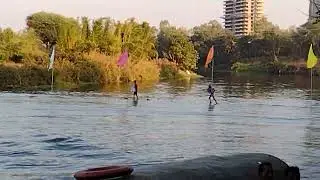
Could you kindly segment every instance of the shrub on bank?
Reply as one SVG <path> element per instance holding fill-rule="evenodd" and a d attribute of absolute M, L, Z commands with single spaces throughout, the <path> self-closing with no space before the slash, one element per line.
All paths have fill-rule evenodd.
<path fill-rule="evenodd" d="M 165 59 L 151 60 L 144 59 L 138 60 L 129 58 L 128 63 L 123 67 L 118 67 L 116 63 L 118 59 L 118 56 L 107 56 L 97 53 L 89 53 L 91 54 L 79 57 L 75 60 L 69 60 L 66 58 L 60 58 L 55 60 L 54 65 L 54 85 L 55 89 L 66 89 L 70 90 L 74 89 L 78 89 L 85 86 L 86 89 L 99 88 L 105 88 L 108 84 L 119 83 L 127 83 L 137 79 L 139 84 L 152 84 L 160 79 L 171 80 L 189 80 L 198 77 L 195 73 L 187 71 L 180 70 L 178 65 Z M 48 62 L 36 63 L 29 65 L 21 63 L 12 63 L 5 62 L 0 65 L 1 84 L 0 87 L 3 90 L 20 88 L 18 89 L 36 89 L 41 87 L 41 90 L 49 90 L 51 83 L 51 71 L 47 70 Z"/>
<path fill-rule="evenodd" d="M 305 64 L 301 65 L 278 61 L 271 61 L 273 62 L 261 63 L 263 62 L 249 63 L 245 63 L 237 62 L 232 65 L 231 69 L 235 72 L 264 72 L 274 74 L 307 74 L 311 71 L 307 69 Z M 320 75 L 318 72 L 320 69 L 319 67 L 317 67 L 313 69 L 314 73 L 314 75 Z"/>
<path fill-rule="evenodd" d="M 175 79 L 177 78 L 179 73 L 179 69 L 177 64 L 173 62 L 171 62 L 165 59 L 160 59 L 156 61 L 161 70 L 160 71 L 160 75 L 161 79 L 166 79 L 164 80 L 171 79 Z"/>
<path fill-rule="evenodd" d="M 118 57 L 112 57 L 99 54 L 92 54 L 73 61 L 57 59 L 54 64 L 54 84 L 57 89 L 73 89 L 84 85 L 87 86 L 102 87 L 108 84 L 115 83 L 126 83 L 137 79 L 139 83 L 144 83 L 155 82 L 159 80 L 160 72 L 160 68 L 155 61 L 147 60 L 132 60 L 130 59 L 127 65 L 123 67 L 118 67 L 116 64 Z M 46 63 L 42 64 L 34 64 L 28 65 L 26 64 L 9 62 L 0 64 L 0 88 L 3 90 L 20 88 L 23 89 L 28 89 L 31 87 L 43 86 L 50 90 L 51 80 L 51 71 L 48 71 Z"/>
<path fill-rule="evenodd" d="M 156 61 L 158 62 L 157 63 L 160 68 L 160 78 L 164 80 L 177 80 L 188 81 L 192 79 L 196 79 L 197 78 L 201 76 L 191 71 L 186 70 L 186 71 L 181 70 L 177 64 L 173 62 L 171 62 L 166 59 L 160 59 Z"/>
<path fill-rule="evenodd" d="M 233 64 L 231 68 L 232 71 L 237 72 L 245 72 L 249 71 L 250 67 L 250 64 L 238 62 L 237 62 Z"/>
<path fill-rule="evenodd" d="M 123 67 L 118 67 L 116 63 L 118 59 L 118 57 L 105 56 L 100 54 L 92 54 L 86 57 L 90 60 L 89 61 L 95 64 L 99 67 L 103 77 L 99 80 L 101 85 L 106 84 L 124 82 L 129 82 L 135 80 L 142 82 L 158 81 L 160 73 L 160 70 L 158 66 L 155 61 L 143 59 L 141 60 L 129 59 L 128 63 Z"/>
<path fill-rule="evenodd" d="M 55 63 L 55 67 L 54 71 L 56 72 L 55 79 L 55 85 L 60 88 L 64 89 L 65 88 L 73 88 L 77 87 L 82 84 L 87 84 L 89 83 L 95 85 L 101 86 L 105 85 L 102 82 L 103 76 L 103 74 L 101 70 L 97 64 L 91 62 L 86 59 L 81 59 L 74 62 L 66 61 L 58 61 Z"/>
<path fill-rule="evenodd" d="M 0 89 L 5 90 L 18 89 L 26 87 L 35 87 L 46 86 L 50 85 L 51 81 L 51 75 L 46 68 L 31 64 L 32 65 L 16 64 L 12 63 L 8 63 L 6 64 L 1 64 L 0 67 Z"/>

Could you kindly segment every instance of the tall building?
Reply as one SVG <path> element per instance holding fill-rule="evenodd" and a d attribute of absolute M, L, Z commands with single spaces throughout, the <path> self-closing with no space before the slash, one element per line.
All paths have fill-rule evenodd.
<path fill-rule="evenodd" d="M 264 11 L 264 0 L 225 0 L 224 3 L 224 18 L 225 28 L 229 30 L 235 34 L 235 36 L 239 37 L 250 34 L 254 31 L 254 26 L 256 21 L 263 17 Z"/>
<path fill-rule="evenodd" d="M 314 19 L 315 18 L 320 16 L 319 12 L 320 10 L 320 0 L 310 0 L 309 7 L 309 21 Z"/>

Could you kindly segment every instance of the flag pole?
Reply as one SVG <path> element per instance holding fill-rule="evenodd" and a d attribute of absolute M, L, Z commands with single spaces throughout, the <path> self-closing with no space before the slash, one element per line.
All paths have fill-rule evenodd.
<path fill-rule="evenodd" d="M 312 97 L 313 85 L 313 68 L 311 68 L 311 99 L 312 101 Z"/>
<path fill-rule="evenodd" d="M 54 75 L 53 70 L 54 72 L 54 68 L 52 68 L 51 73 L 51 91 L 53 91 L 53 85 L 54 79 Z"/>
<path fill-rule="evenodd" d="M 52 51 L 50 57 L 48 70 L 49 72 L 51 68 L 51 91 L 53 91 L 54 77 L 54 69 L 53 65 L 54 61 L 55 49 L 55 45 L 52 46 Z"/>
<path fill-rule="evenodd" d="M 212 65 L 211 64 L 212 68 L 211 66 L 212 72 L 211 71 L 212 74 L 212 84 L 213 82 L 214 76 L 213 78 L 214 72 L 213 67 L 214 63 L 213 60 L 211 61 Z"/>

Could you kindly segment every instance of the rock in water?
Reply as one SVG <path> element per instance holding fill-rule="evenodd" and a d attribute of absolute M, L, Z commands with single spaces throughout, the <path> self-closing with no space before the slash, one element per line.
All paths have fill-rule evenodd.
<path fill-rule="evenodd" d="M 226 157 L 212 156 L 177 162 L 163 164 L 153 165 L 148 165 L 135 168 L 131 176 L 126 178 L 132 180 L 260 180 L 259 173 L 259 164 L 266 162 L 271 163 L 273 171 L 273 180 L 286 180 L 285 176 L 288 165 L 283 161 L 278 158 L 271 155 L 266 154 L 252 153 L 242 154 L 227 156 Z"/>

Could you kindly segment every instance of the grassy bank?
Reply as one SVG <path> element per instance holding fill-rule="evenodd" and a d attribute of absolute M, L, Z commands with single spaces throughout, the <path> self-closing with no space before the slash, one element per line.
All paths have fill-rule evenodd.
<path fill-rule="evenodd" d="M 169 61 L 164 59 L 160 59 L 156 61 L 157 64 L 160 69 L 160 76 L 161 80 L 174 80 L 183 81 L 187 81 L 201 77 L 201 76 L 195 73 L 196 72 L 188 71 L 189 70 L 184 71 L 179 68 L 178 64 Z"/>
<path fill-rule="evenodd" d="M 231 70 L 235 72 L 260 72 L 274 74 L 286 74 L 290 75 L 294 74 L 305 75 L 309 75 L 310 73 L 310 69 L 307 69 L 305 60 L 291 60 L 284 58 L 280 58 L 276 60 L 278 61 L 262 59 L 246 60 L 245 60 L 238 61 L 232 64 Z M 314 69 L 313 67 L 313 72 L 315 76 L 319 76 L 320 74 L 320 65 L 317 65 Z"/>
<path fill-rule="evenodd" d="M 34 65 L 17 64 L 13 63 L 4 63 L 0 65 L 0 88 L 3 90 L 15 90 L 24 89 L 29 88 L 27 89 L 32 89 L 32 87 L 37 88 L 41 90 L 48 88 L 48 85 L 50 85 L 51 79 L 51 75 L 46 68 L 40 66 Z"/>
<path fill-rule="evenodd" d="M 140 85 L 155 83 L 162 79 L 169 80 L 188 80 L 199 77 L 195 73 L 181 70 L 176 64 L 164 59 L 155 60 L 139 59 L 130 59 L 127 65 L 123 67 L 118 67 L 116 64 L 118 57 L 107 56 L 96 53 L 92 53 L 74 61 L 59 59 L 55 61 L 54 68 L 54 85 L 55 89 L 65 90 L 88 89 L 94 90 L 99 89 L 108 90 L 104 88 L 111 84 L 130 83 L 134 80 L 137 80 Z M 0 90 L 50 90 L 51 80 L 51 73 L 44 64 L 28 64 L 8 62 L 3 62 L 0 66 Z"/>

